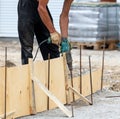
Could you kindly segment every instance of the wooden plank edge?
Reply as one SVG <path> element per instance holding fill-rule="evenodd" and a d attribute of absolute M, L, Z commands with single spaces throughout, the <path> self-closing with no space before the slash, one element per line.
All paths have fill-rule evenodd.
<path fill-rule="evenodd" d="M 69 90 L 70 90 L 77 95 L 85 102 L 88 104 L 92 105 L 91 101 L 90 101 L 81 94 L 75 89 L 70 86 L 69 85 Z"/>
<path fill-rule="evenodd" d="M 16 111 L 12 111 L 8 113 L 5 115 L 8 117 L 14 114 Z M 4 114 L 2 114 L 1 116 L 0 114 L 0 119 L 4 119 Z"/>
<path fill-rule="evenodd" d="M 55 104 L 65 113 L 68 117 L 72 117 L 72 112 L 70 112 L 58 99 L 51 93 L 53 92 L 51 92 L 42 84 L 40 80 L 39 80 L 35 77 L 33 77 L 33 81 L 38 84 L 39 88 L 42 89 L 43 92 L 48 96 L 49 96 L 49 98 L 53 101 L 54 101 Z"/>
<path fill-rule="evenodd" d="M 33 61 L 30 57 L 29 62 L 29 71 L 30 75 L 29 73 L 30 77 L 30 83 L 29 81 L 30 85 L 29 83 L 30 89 L 30 93 L 29 91 L 30 95 L 29 93 L 30 99 L 30 113 L 32 114 L 36 114 L 37 113 L 36 108 L 35 96 L 35 92 L 34 81 L 33 82 L 32 78 L 34 74 L 34 66 Z"/>

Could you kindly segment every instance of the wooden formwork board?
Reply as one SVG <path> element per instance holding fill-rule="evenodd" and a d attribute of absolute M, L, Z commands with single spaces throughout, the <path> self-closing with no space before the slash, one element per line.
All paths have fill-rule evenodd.
<path fill-rule="evenodd" d="M 64 104 L 66 103 L 65 90 L 65 79 L 64 75 L 65 77 L 64 70 L 63 57 L 62 59 L 58 61 L 59 60 L 51 60 L 50 65 L 50 81 L 49 85 L 50 89 L 49 89 L 60 101 Z M 49 105 L 50 109 L 51 109 L 57 106 L 55 104 L 54 102 L 50 100 L 50 107 Z"/>
<path fill-rule="evenodd" d="M 83 96 L 87 96 L 91 94 L 91 90 L 90 79 L 90 74 L 88 73 L 83 75 L 82 76 L 82 86 L 81 84 L 82 88 L 82 93 L 81 93 Z M 99 69 L 97 70 L 92 72 L 92 78 L 93 92 L 94 93 L 99 90 L 101 89 L 101 69 Z M 74 77 L 73 80 L 73 88 L 75 89 L 80 93 L 80 77 Z M 70 92 L 70 101 L 73 101 L 72 92 Z M 80 97 L 76 95 L 75 96 L 75 100 L 79 99 Z M 68 84 L 71 86 L 71 81 L 69 78 Z"/>
<path fill-rule="evenodd" d="M 49 90 L 64 104 L 66 103 L 65 90 L 65 82 L 64 73 L 63 58 L 55 58 L 57 59 L 50 60 L 50 73 Z M 43 61 L 39 62 L 36 62 L 34 65 L 34 76 L 38 77 L 37 78 L 37 79 L 41 79 L 42 83 L 45 84 L 46 87 L 48 87 L 48 61 L 42 62 Z M 49 105 L 49 109 L 52 109 L 56 107 L 56 104 L 50 100 L 49 103 L 50 101 Z M 43 104 L 43 102 L 40 102 L 43 101 L 43 100 L 38 100 L 39 98 L 41 99 L 41 97 L 40 96 L 37 98 L 36 97 L 37 101 L 35 102 L 40 103 L 35 105 L 38 105 L 37 108 L 40 108 L 39 104 Z M 42 91 L 41 94 L 39 89 L 36 88 L 40 88 L 35 84 L 36 89 L 35 91 L 39 92 L 39 94 L 34 94 L 37 96 L 42 94 L 42 92 L 44 96 L 45 95 Z M 38 110 L 39 112 L 43 110 Z M 47 101 L 47 96 L 46 99 L 45 101 Z"/>
<path fill-rule="evenodd" d="M 30 100 L 31 102 L 30 91 L 30 82 L 32 79 L 31 75 L 30 74 L 30 66 L 28 65 L 24 65 L 16 67 L 8 68 L 7 69 L 7 111 L 8 113 L 12 111 L 12 110 L 16 110 L 14 117 L 18 117 L 22 116 L 29 115 L 31 114 L 31 110 L 30 105 L 31 107 Z M 63 63 L 63 58 L 61 57 L 62 58 L 57 58 L 50 61 L 51 69 L 50 74 L 50 91 L 53 92 L 56 97 L 64 104 L 66 103 L 65 90 L 64 68 Z M 41 81 L 45 86 L 49 85 L 47 84 L 48 80 L 48 62 L 46 61 L 39 61 L 34 63 L 33 64 L 34 72 L 33 72 L 36 77 L 41 80 Z M 38 86 L 35 83 L 35 94 L 36 110 L 37 112 L 41 112 L 47 110 L 47 97 L 42 90 L 40 90 Z M 0 68 L 0 110 L 0 115 L 3 115 L 4 113 L 4 97 L 5 77 L 5 68 Z M 49 105 L 50 109 L 57 107 L 51 100 Z"/>
<path fill-rule="evenodd" d="M 7 79 L 7 97 L 6 95 L 7 100 L 6 105 L 7 103 L 6 109 L 7 113 L 12 112 L 10 111 L 16 110 L 15 115 L 16 116 L 28 115 L 30 114 L 29 111 L 29 77 L 28 72 L 29 74 L 28 66 L 26 65 L 23 66 L 11 68 L 7 68 L 7 75 L 6 73 Z M 5 73 L 4 73 L 5 71 L 3 67 L 0 71 L 0 82 L 4 82 L 5 78 L 3 77 L 5 77 Z M 2 89 L 0 86 L 0 90 L 2 90 L 2 92 L 3 100 L 4 100 L 5 95 L 4 92 L 5 92 L 4 87 L 5 83 L 3 83 Z M 0 107 L 0 114 L 3 114 L 4 112 L 4 103 L 2 103 L 2 110 Z M 0 97 L 1 97 L 1 93 L 0 92 Z M 0 103 L 1 101 L 1 100 L 0 98 Z M 1 104 L 0 106 L 1 108 Z M 5 101 L 2 101 L 3 102 Z"/>
<path fill-rule="evenodd" d="M 30 86 L 32 79 L 30 65 L 28 64 L 29 65 L 24 65 L 8 68 L 7 69 L 7 111 L 8 115 L 9 113 L 14 111 L 13 115 L 12 117 L 14 118 L 29 115 L 31 114 L 31 107 L 30 109 L 31 103 L 31 86 Z M 61 57 L 59 58 L 58 58 L 50 60 L 50 76 L 49 91 L 53 93 L 59 100 L 62 104 L 66 104 L 65 87 L 66 87 L 65 80 L 65 76 L 63 58 Z M 33 70 L 32 74 L 38 79 L 40 80 L 45 87 L 48 87 L 48 62 L 47 60 L 45 61 L 37 61 L 33 63 Z M 39 88 L 37 84 L 35 84 L 35 98 L 36 112 L 40 112 L 48 110 L 47 109 L 48 102 L 47 101 L 48 98 L 43 91 Z M 4 114 L 4 99 L 5 73 L 5 68 L 1 66 L 0 71 L 0 116 Z M 100 82 L 101 78 L 100 73 L 101 75 L 101 70 L 99 70 L 92 73 L 93 79 L 93 88 L 94 92 L 95 92 L 100 89 Z M 89 79 L 89 74 L 84 74 L 88 76 L 83 76 L 82 79 L 84 80 L 82 85 L 83 89 L 83 95 L 85 95 L 85 96 L 90 94 Z M 73 78 L 74 82 L 74 86 L 78 91 L 80 90 L 80 86 L 79 81 L 80 83 L 79 77 L 75 77 L 77 78 Z M 54 102 L 50 100 L 49 107 L 49 109 L 53 109 L 54 108 L 58 106 L 54 103 Z"/>
<path fill-rule="evenodd" d="M 5 92 L 4 88 L 5 90 L 5 80 L 4 82 L 5 76 L 5 68 L 0 68 L 0 114 L 3 114 L 4 112 L 4 102 L 5 104 L 4 100 L 5 94 L 4 92 Z"/>
<path fill-rule="evenodd" d="M 47 61 L 46 63 L 41 61 L 39 62 L 37 62 L 33 64 L 33 75 L 34 75 L 39 79 L 40 79 L 43 84 L 47 87 Z M 38 86 L 35 84 L 34 83 L 35 87 L 35 96 L 36 110 L 37 112 L 41 112 L 47 110 L 47 97 L 42 90 L 40 90 Z M 31 79 L 32 81 L 32 76 Z"/>

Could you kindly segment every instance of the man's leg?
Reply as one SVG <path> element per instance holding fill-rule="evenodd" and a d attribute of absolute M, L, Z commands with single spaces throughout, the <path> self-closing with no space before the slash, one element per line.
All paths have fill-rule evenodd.
<path fill-rule="evenodd" d="M 29 21 L 25 20 L 19 20 L 18 23 L 18 29 L 19 37 L 21 45 L 21 54 L 22 64 L 28 64 L 28 58 L 32 58 L 33 56 L 32 57 L 33 45 L 34 31 L 34 27 Z"/>
<path fill-rule="evenodd" d="M 50 57 L 51 59 L 56 58 L 60 56 L 59 51 L 59 47 L 56 45 L 52 44 L 48 44 L 47 40 L 46 43 L 45 41 L 42 45 L 41 43 L 40 49 L 44 60 L 47 60 L 48 59 L 48 55 L 50 52 Z M 47 39 L 48 39 L 48 38 L 50 35 L 49 31 L 47 29 L 41 21 L 35 25 L 35 32 L 38 43 L 39 44 L 43 41 Z"/>

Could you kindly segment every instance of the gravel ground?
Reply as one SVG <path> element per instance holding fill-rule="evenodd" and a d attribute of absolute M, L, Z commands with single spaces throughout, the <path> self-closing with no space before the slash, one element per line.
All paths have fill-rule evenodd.
<path fill-rule="evenodd" d="M 104 72 L 103 77 L 104 85 L 103 92 L 99 91 L 93 95 L 94 104 L 91 106 L 85 104 L 81 101 L 80 100 L 73 103 L 74 107 L 74 117 L 71 118 L 78 119 L 120 119 L 120 51 L 116 50 L 110 50 L 112 51 L 105 50 L 104 65 Z M 20 49 L 20 45 L 18 40 L 8 40 L 10 41 L 1 38 L 0 41 L 0 66 L 4 66 L 5 64 L 5 47 L 7 47 L 7 54 L 8 66 L 21 65 L 21 61 L 20 54 L 21 56 Z M 89 66 L 89 56 L 91 56 L 91 60 L 92 70 L 103 67 L 102 66 L 102 57 L 103 51 L 101 50 L 89 50 L 86 49 L 82 50 L 82 72 L 86 72 L 88 70 Z M 18 119 L 63 119 L 67 118 L 63 112 L 60 109 L 56 108 L 56 109 L 40 113 L 36 115 L 23 117 Z M 80 59 L 79 52 L 80 52 L 79 49 L 72 49 L 73 65 L 73 70 L 74 76 L 78 76 L 79 74 L 79 57 Z M 34 56 L 38 46 L 37 47 L 36 42 L 34 45 L 33 56 Z M 37 59 L 42 59 L 41 55 L 42 54 L 38 53 Z M 119 96 L 117 97 L 112 97 L 107 98 L 107 96 Z M 71 109 L 71 107 L 67 105 L 68 109 Z"/>
<path fill-rule="evenodd" d="M 81 105 L 81 101 L 78 101 L 73 104 L 74 106 L 74 117 L 70 118 L 73 119 L 120 119 L 120 97 L 119 98 L 118 97 L 114 98 L 107 98 L 107 96 L 114 95 L 118 95 L 120 96 L 120 94 L 120 92 L 109 91 L 108 89 L 104 89 L 103 92 L 97 92 L 96 95 L 95 93 L 93 97 L 94 101 L 93 99 L 93 104 L 92 106 L 83 104 L 83 102 Z M 60 109 L 55 109 L 53 110 L 52 110 L 40 113 L 34 116 L 29 116 L 21 118 L 18 119 L 65 119 L 67 118 Z M 70 109 L 70 107 L 67 108 Z"/>

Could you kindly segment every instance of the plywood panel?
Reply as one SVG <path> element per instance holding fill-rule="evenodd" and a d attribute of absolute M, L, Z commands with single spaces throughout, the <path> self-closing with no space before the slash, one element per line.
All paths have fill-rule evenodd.
<path fill-rule="evenodd" d="M 83 75 L 82 78 L 82 94 L 85 96 L 90 94 L 91 93 L 90 86 L 90 74 L 88 73 L 87 75 Z"/>
<path fill-rule="evenodd" d="M 66 99 L 65 88 L 65 76 L 64 71 L 63 58 L 61 57 L 62 58 L 57 58 L 50 61 L 50 91 L 64 104 L 66 103 Z M 54 104 L 51 100 L 50 102 L 50 107 L 49 105 L 50 109 L 51 109 L 55 107 L 56 107 L 55 102 Z"/>
<path fill-rule="evenodd" d="M 30 114 L 30 90 L 30 83 L 32 76 L 31 78 L 30 71 L 30 66 L 28 65 L 22 65 L 15 67 L 7 68 L 7 113 L 14 111 L 16 111 L 15 112 L 14 116 L 17 117 L 28 115 Z M 59 58 L 58 58 L 50 60 L 50 91 L 60 100 L 62 104 L 65 104 L 66 103 L 65 86 L 65 78 L 63 62 L 63 58 L 61 57 Z M 47 88 L 48 84 L 48 61 L 37 61 L 33 63 L 34 65 L 33 69 L 34 71 L 33 73 L 35 77 L 41 81 Z M 41 112 L 47 110 L 47 97 L 43 91 L 39 88 L 37 84 L 35 84 L 35 94 L 36 106 L 37 112 Z M 4 87 L 5 73 L 5 69 L 6 68 L 2 67 L 0 69 L 0 114 L 1 116 L 4 112 Z M 101 71 L 100 69 L 93 72 L 92 71 L 93 88 L 93 92 L 95 92 L 101 88 Z M 85 96 L 90 95 L 90 74 L 86 74 L 82 76 L 82 94 Z M 73 77 L 74 87 L 77 91 L 80 91 L 80 78 L 78 77 L 74 78 Z M 49 106 L 51 110 L 52 109 L 56 107 L 57 107 L 55 103 L 51 101 L 50 102 Z M 69 78 L 68 82 L 70 86 L 71 84 L 71 80 Z M 72 100 L 72 94 L 71 97 L 71 102 Z M 78 99 L 77 95 L 76 98 L 77 99 Z"/>
<path fill-rule="evenodd" d="M 23 65 L 25 66 L 21 66 L 10 68 L 7 69 L 7 111 L 10 112 L 14 110 L 15 110 L 15 117 L 23 116 L 24 115 L 28 115 L 30 114 L 29 105 L 30 105 L 29 98 L 29 80 L 30 78 L 28 74 L 29 74 L 29 69 L 28 65 Z"/>
<path fill-rule="evenodd" d="M 50 84 L 49 82 L 50 91 L 64 104 L 66 103 L 65 90 L 65 82 L 64 73 L 63 58 L 61 57 L 62 58 L 58 58 L 50 60 Z M 40 61 L 42 62 L 37 61 L 39 62 L 34 63 L 34 73 L 37 78 L 40 79 L 45 86 L 48 87 L 48 61 L 42 61 L 44 62 Z M 47 108 L 47 96 L 42 92 L 44 91 L 39 90 L 38 86 L 36 86 L 36 94 L 37 110 L 42 111 L 46 110 Z M 49 108 L 51 109 L 56 107 L 56 104 L 54 102 L 50 100 L 49 103 L 50 101 Z M 42 95 L 40 96 L 38 98 L 38 95 Z M 41 108 L 42 107 L 44 108 Z"/>
<path fill-rule="evenodd" d="M 92 79 L 93 89 L 93 93 L 94 93 L 99 90 L 100 90 L 101 80 L 101 69 L 97 70 L 92 72 Z M 90 95 L 91 93 L 90 78 L 90 74 L 88 73 L 87 75 L 83 75 L 83 84 L 82 85 L 83 89 L 82 87 L 83 93 L 83 95 L 86 96 Z"/>
<path fill-rule="evenodd" d="M 33 75 L 38 79 L 47 87 L 47 61 L 38 61 L 34 63 L 34 67 L 32 68 L 34 68 Z M 37 112 L 41 112 L 47 110 L 47 97 L 44 92 L 40 89 L 36 83 L 35 84 L 35 93 L 36 107 Z"/>
<path fill-rule="evenodd" d="M 74 79 L 73 77 L 73 84 L 74 82 L 73 88 L 75 88 L 79 93 L 80 91 L 80 78 L 79 77 L 75 77 Z M 81 97 L 78 97 L 75 93 L 75 98 L 76 100 L 80 98 Z"/>
<path fill-rule="evenodd" d="M 73 99 L 76 99 L 76 95 L 74 94 L 73 93 L 72 91 L 68 90 L 68 103 L 75 101 Z M 79 91 L 79 87 L 78 86 L 80 85 L 77 83 L 76 84 L 78 85 L 75 85 L 75 79 L 73 77 L 73 81 L 74 85 L 73 88 L 77 89 L 77 87 L 78 87 L 78 91 Z M 68 86 L 71 86 L 72 88 L 72 84 L 70 83 L 72 83 L 70 78 L 69 80 L 68 78 Z M 78 78 L 76 79 L 78 80 Z M 76 81 L 78 82 L 80 81 Z M 73 97 L 74 95 L 74 98 Z"/>
<path fill-rule="evenodd" d="M 4 113 L 4 89 L 5 87 L 4 88 L 5 84 L 5 80 L 4 82 L 5 78 L 5 68 L 0 68 L 0 115 Z"/>
<path fill-rule="evenodd" d="M 92 72 L 93 83 L 92 81 L 93 85 L 93 92 L 95 92 L 101 89 L 101 75 L 102 71 L 103 70 L 99 69 L 96 71 Z"/>
<path fill-rule="evenodd" d="M 91 94 L 90 78 L 90 74 L 88 73 L 83 75 L 82 76 L 82 95 L 87 96 Z M 93 89 L 93 93 L 94 93 L 99 90 L 100 90 L 101 80 L 101 69 L 99 69 L 93 72 L 92 73 L 92 79 Z M 74 80 L 74 88 L 78 91 L 80 92 L 80 77 L 75 77 Z M 80 98 L 79 97 L 75 95 L 75 98 L 76 100 Z M 70 82 L 69 80 L 69 84 L 72 84 Z"/>

